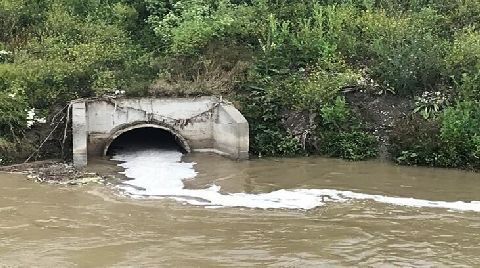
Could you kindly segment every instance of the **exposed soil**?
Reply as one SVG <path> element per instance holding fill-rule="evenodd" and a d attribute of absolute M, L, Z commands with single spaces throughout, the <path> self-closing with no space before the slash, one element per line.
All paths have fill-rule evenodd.
<path fill-rule="evenodd" d="M 381 94 L 383 95 L 374 94 L 358 91 L 353 91 L 345 94 L 346 99 L 356 116 L 358 116 L 365 125 L 365 129 L 371 132 L 379 138 L 379 158 L 385 159 L 390 157 L 387 149 L 389 145 L 389 135 L 395 122 L 399 119 L 406 117 L 414 108 L 414 103 L 413 99 L 392 94 Z"/>
<path fill-rule="evenodd" d="M 392 127 L 395 121 L 409 114 L 412 110 L 414 105 L 413 100 L 408 98 L 391 94 L 385 94 L 379 95 L 366 93 L 358 91 L 354 91 L 345 94 L 346 99 L 355 114 L 360 117 L 365 124 L 366 128 L 375 132 L 388 132 Z"/>
<path fill-rule="evenodd" d="M 390 158 L 387 149 L 389 143 L 389 135 L 396 120 L 406 117 L 413 110 L 414 104 L 413 99 L 392 94 L 385 94 L 379 95 L 361 91 L 345 92 L 345 97 L 354 114 L 364 123 L 364 129 L 376 135 L 379 140 L 379 158 L 383 159 Z M 315 124 L 316 113 L 292 111 L 284 111 L 282 115 L 282 124 L 288 131 L 302 142 L 303 146 L 310 141 L 308 139 L 310 133 L 314 131 L 317 126 Z"/>

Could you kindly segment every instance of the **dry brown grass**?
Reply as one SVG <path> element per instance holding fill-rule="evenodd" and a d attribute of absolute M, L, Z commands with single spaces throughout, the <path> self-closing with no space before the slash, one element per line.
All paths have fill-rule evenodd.
<path fill-rule="evenodd" d="M 242 79 L 245 71 L 252 59 L 252 53 L 244 48 L 236 46 L 221 44 L 211 44 L 202 54 L 202 56 L 190 57 L 185 56 L 170 58 L 165 58 L 158 66 L 161 70 L 159 77 L 150 87 L 148 91 L 148 95 L 159 96 L 187 96 L 210 95 L 222 95 L 230 93 L 238 81 Z"/>

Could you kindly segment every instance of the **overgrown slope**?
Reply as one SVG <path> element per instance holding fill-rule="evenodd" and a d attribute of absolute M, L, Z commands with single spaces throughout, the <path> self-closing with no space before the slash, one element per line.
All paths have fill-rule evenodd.
<path fill-rule="evenodd" d="M 24 141 L 31 122 L 46 116 L 52 122 L 54 111 L 71 99 L 123 92 L 129 96 L 189 95 L 222 94 L 235 102 L 249 120 L 251 127 L 252 154 L 263 155 L 320 154 L 356 160 L 377 156 L 379 143 L 384 144 L 394 160 L 400 163 L 480 169 L 480 2 L 473 0 L 345 0 L 338 1 L 280 0 L 92 0 L 83 1 L 63 0 L 0 0 L 0 158 L 7 159 L 7 152 Z M 28 120 L 26 110 L 36 115 Z"/>

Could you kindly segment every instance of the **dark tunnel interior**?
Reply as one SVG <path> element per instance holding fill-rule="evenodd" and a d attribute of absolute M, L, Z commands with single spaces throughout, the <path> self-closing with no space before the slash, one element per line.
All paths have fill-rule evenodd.
<path fill-rule="evenodd" d="M 186 152 L 179 142 L 174 134 L 166 130 L 158 128 L 148 127 L 143 128 L 139 128 L 128 131 L 123 133 L 114 140 L 110 145 L 107 152 L 107 155 L 110 156 L 120 151 L 125 150 L 136 150 L 153 148 L 157 148 L 182 151 L 182 154 Z"/>

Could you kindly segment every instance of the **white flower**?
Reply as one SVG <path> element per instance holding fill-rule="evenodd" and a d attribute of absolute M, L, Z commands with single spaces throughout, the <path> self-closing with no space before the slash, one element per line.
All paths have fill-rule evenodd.
<path fill-rule="evenodd" d="M 35 121 L 34 120 L 35 112 L 35 108 L 33 108 L 29 110 L 26 110 L 27 114 L 27 127 L 31 127 Z"/>
<path fill-rule="evenodd" d="M 33 108 L 29 110 L 26 110 L 27 114 L 27 119 L 32 120 L 34 118 L 35 114 L 35 108 Z"/>

